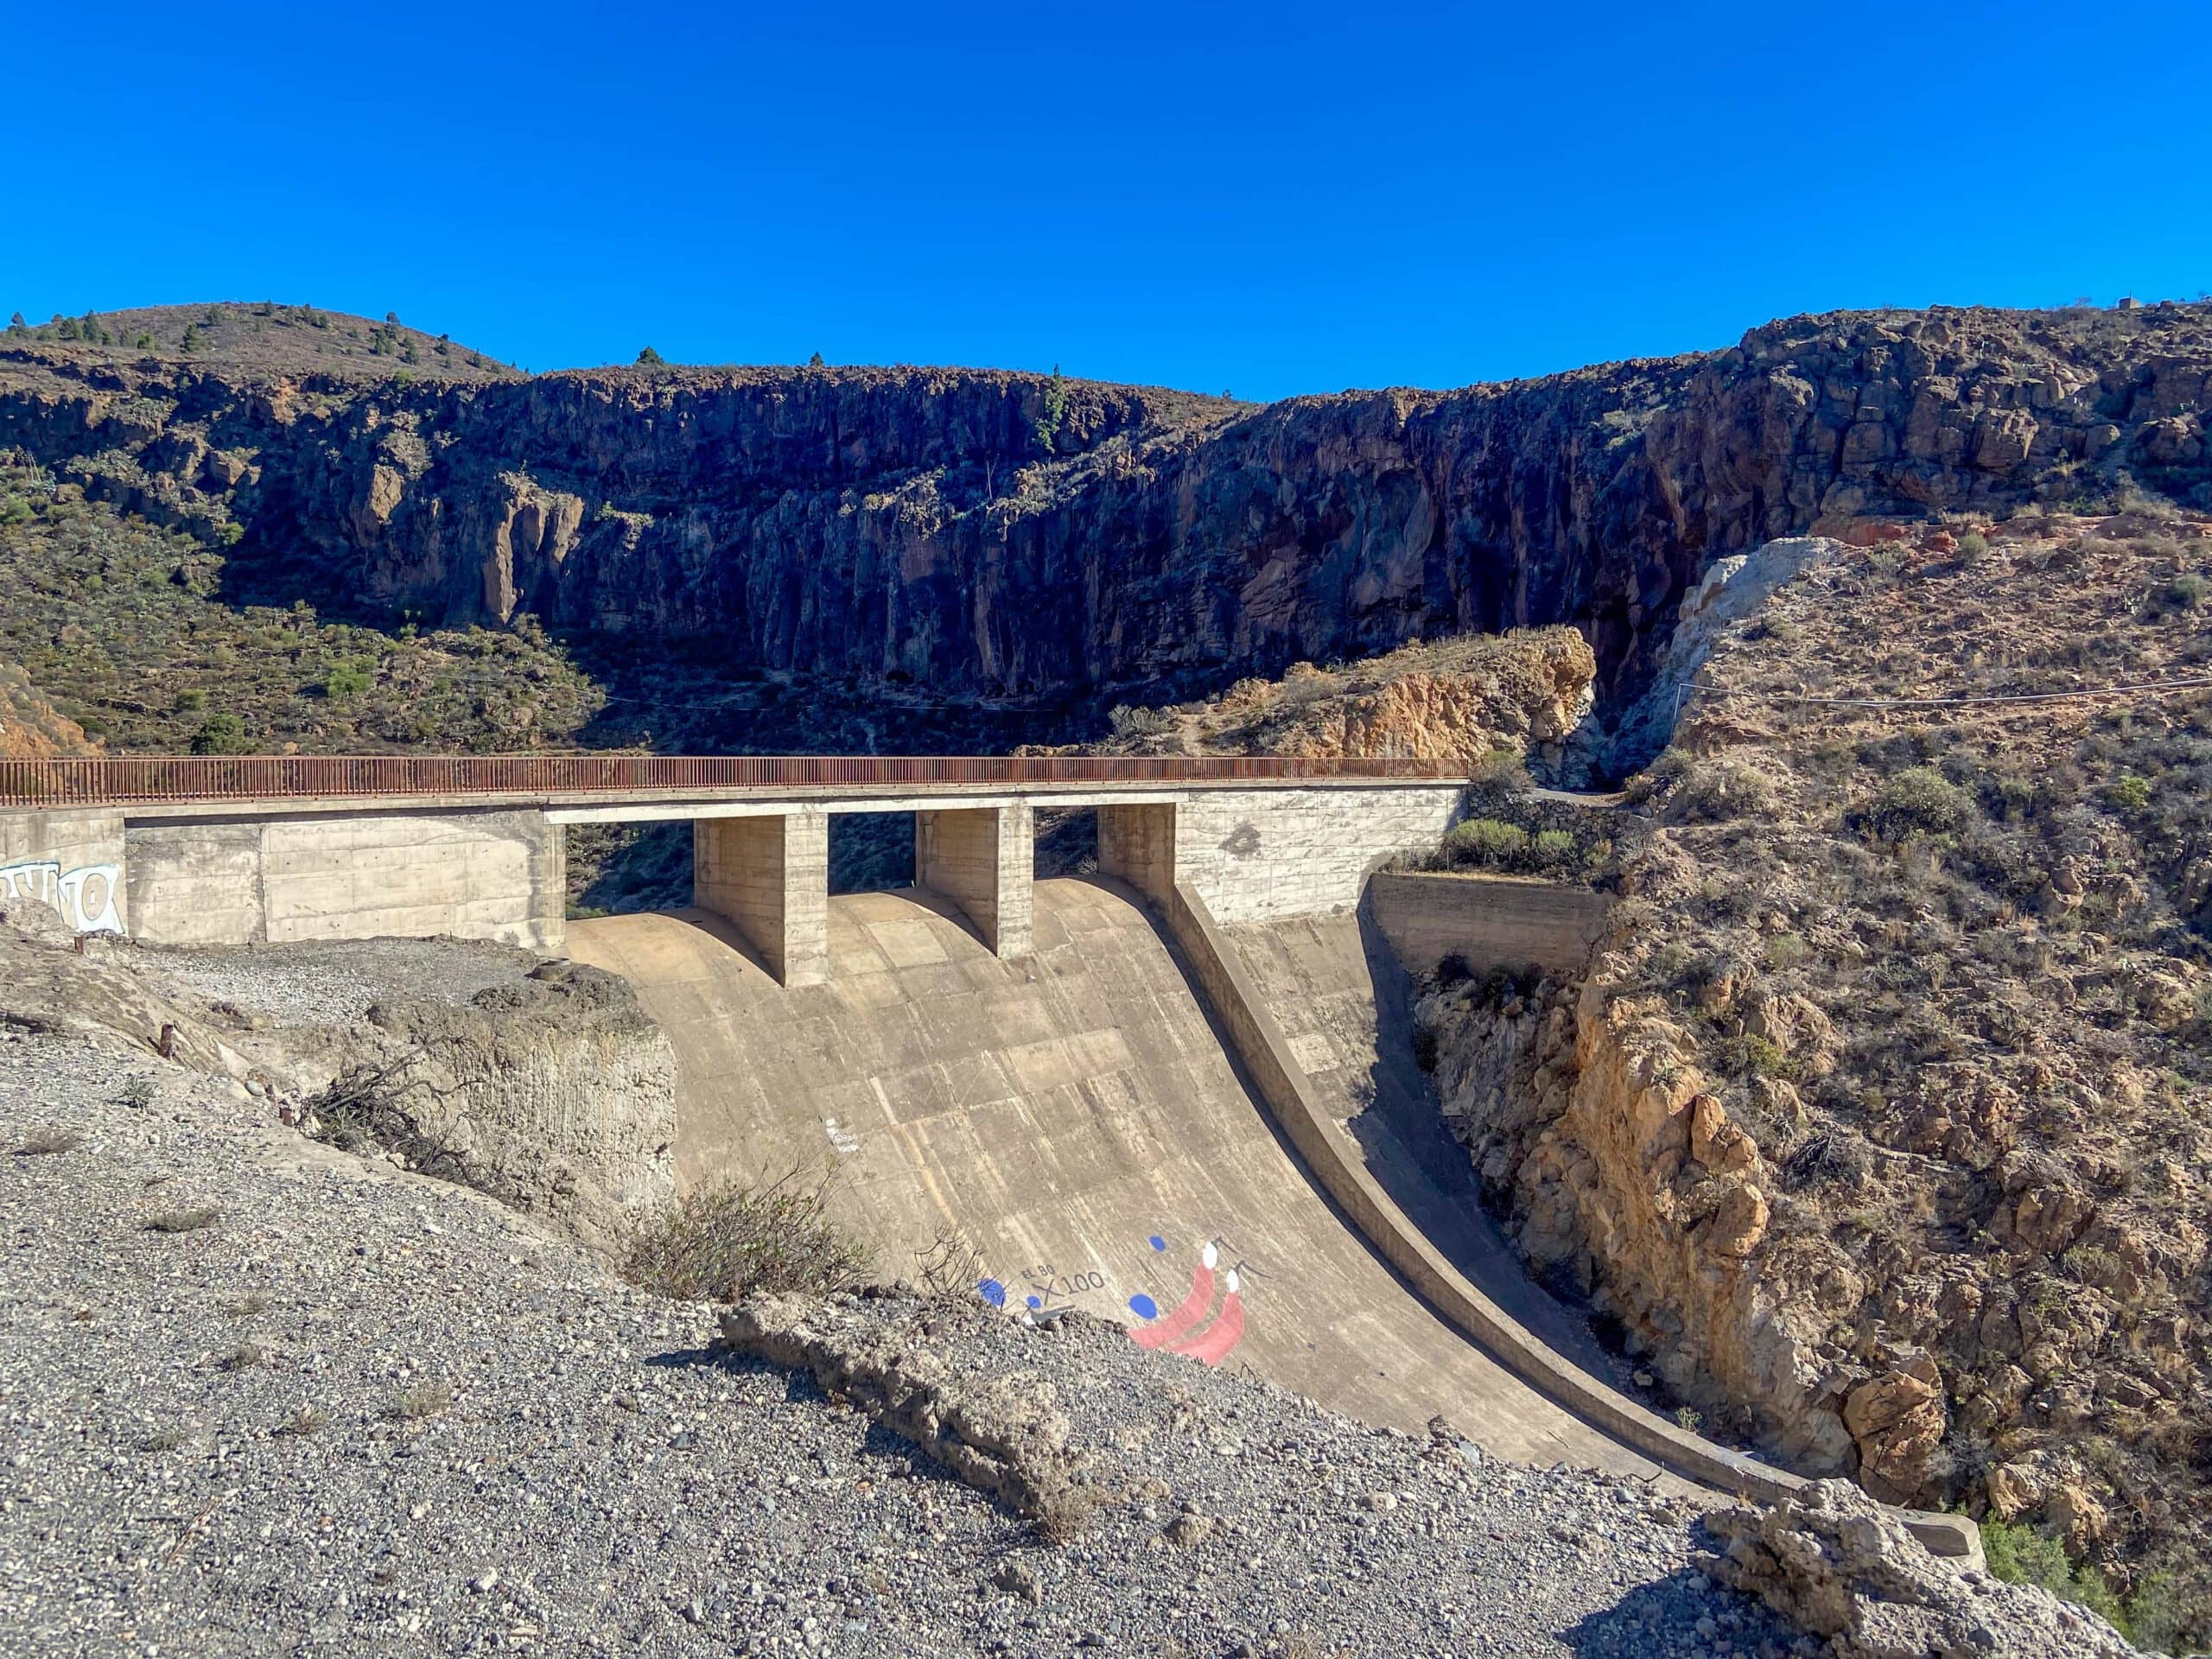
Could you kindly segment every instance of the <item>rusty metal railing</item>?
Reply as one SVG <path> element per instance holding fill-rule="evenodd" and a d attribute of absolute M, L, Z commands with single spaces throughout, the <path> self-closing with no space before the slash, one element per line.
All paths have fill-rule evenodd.
<path fill-rule="evenodd" d="M 1448 779 L 1465 777 L 1465 764 L 1399 758 L 994 756 L 685 756 L 569 753 L 563 754 L 314 756 L 295 755 L 72 757 L 0 760 L 0 804 L 43 807 L 382 798 L 499 796 L 546 798 L 607 794 L 964 785 L 1198 784 L 1247 781 Z"/>

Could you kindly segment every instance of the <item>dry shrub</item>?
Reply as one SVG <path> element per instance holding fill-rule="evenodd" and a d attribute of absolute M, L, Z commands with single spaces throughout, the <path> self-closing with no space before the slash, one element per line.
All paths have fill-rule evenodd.
<path fill-rule="evenodd" d="M 450 1384 L 440 1378 L 430 1378 L 420 1382 L 401 1392 L 391 1406 L 389 1414 L 396 1421 L 421 1421 L 444 1414 L 452 1408 L 454 1395 Z"/>
<path fill-rule="evenodd" d="M 655 1294 L 682 1300 L 726 1300 L 755 1292 L 825 1294 L 854 1287 L 871 1265 L 867 1248 L 844 1233 L 828 1216 L 829 1184 L 802 1187 L 794 1173 L 761 1187 L 722 1181 L 691 1191 L 636 1228 L 627 1243 L 620 1268 L 628 1281 Z"/>
<path fill-rule="evenodd" d="M 222 1212 L 217 1206 L 201 1206 L 194 1208 L 161 1211 L 149 1216 L 143 1224 L 144 1230 L 165 1234 L 178 1234 L 199 1230 L 213 1225 Z"/>
<path fill-rule="evenodd" d="M 32 1131 L 16 1149 L 17 1156 L 35 1156 L 61 1154 L 74 1150 L 82 1145 L 84 1137 L 75 1130 L 57 1127 L 47 1127 Z"/>
<path fill-rule="evenodd" d="M 1717 823 L 1763 816 L 1774 809 L 1777 791 L 1771 780 L 1749 765 L 1732 758 L 1694 760 L 1681 768 L 1666 804 L 1667 818 L 1675 823 Z"/>

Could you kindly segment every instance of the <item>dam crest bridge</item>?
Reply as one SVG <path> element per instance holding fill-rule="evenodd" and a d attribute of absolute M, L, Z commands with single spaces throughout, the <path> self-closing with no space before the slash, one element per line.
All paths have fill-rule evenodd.
<path fill-rule="evenodd" d="M 694 904 L 734 926 L 786 986 L 817 983 L 828 973 L 829 818 L 840 813 L 913 813 L 916 885 L 956 904 L 995 955 L 1016 960 L 1031 953 L 1035 812 L 1040 807 L 1096 812 L 1100 868 L 1161 903 L 1178 880 L 1193 881 L 1225 920 L 1269 919 L 1349 909 L 1372 866 L 1400 849 L 1431 842 L 1452 821 L 1465 770 L 1448 762 L 1389 758 L 1002 756 L 520 755 L 69 757 L 0 761 L 0 882 L 18 870 L 73 895 L 75 925 L 161 944 L 231 944 L 378 937 L 456 937 L 557 950 L 565 944 L 568 825 L 690 821 L 694 830 Z"/>

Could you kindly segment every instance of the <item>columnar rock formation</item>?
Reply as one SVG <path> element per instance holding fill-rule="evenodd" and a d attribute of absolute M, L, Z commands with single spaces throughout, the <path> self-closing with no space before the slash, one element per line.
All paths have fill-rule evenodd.
<path fill-rule="evenodd" d="M 517 380 L 362 380 L 0 341 L 0 438 L 142 510 L 241 537 L 236 566 L 387 614 L 502 622 L 531 611 L 553 626 L 700 639 L 741 666 L 916 679 L 948 690 L 1037 693 L 1192 683 L 1373 652 L 1417 636 L 1567 620 L 1591 636 L 1607 691 L 1640 679 L 1676 602 L 1706 559 L 1843 517 L 1974 510 L 2144 486 L 2181 499 L 2212 499 L 2202 411 L 2212 372 L 2212 316 L 2202 304 L 2117 311 L 1872 313 L 1798 319 L 1752 330 L 1735 349 L 1442 393 L 1397 391 L 1294 399 L 1264 407 L 1026 375 L 944 370 L 581 371 Z"/>

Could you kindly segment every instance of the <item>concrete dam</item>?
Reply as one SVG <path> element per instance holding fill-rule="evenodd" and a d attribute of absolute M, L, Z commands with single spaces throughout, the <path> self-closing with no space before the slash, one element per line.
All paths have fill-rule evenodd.
<path fill-rule="evenodd" d="M 1037 882 L 1030 958 L 998 959 L 953 909 L 922 890 L 852 894 L 829 901 L 830 975 L 817 985 L 786 989 L 733 931 L 706 912 L 606 917 L 570 925 L 571 955 L 627 976 L 674 1043 L 679 1061 L 679 1172 L 687 1181 L 833 1171 L 842 1217 L 877 1248 L 882 1271 L 914 1277 L 933 1255 L 1016 1310 L 1078 1308 L 1129 1324 L 1135 1338 L 1204 1361 L 1243 1365 L 1351 1415 L 1417 1432 L 1440 1414 L 1484 1446 L 1515 1459 L 1657 1473 L 1653 1464 L 1576 1419 L 1485 1356 L 1403 1284 L 1317 1191 L 1283 1144 L 1137 891 L 1110 878 Z M 1294 1044 L 1312 1077 L 1333 1082 L 1348 1114 L 1379 1064 L 1357 918 L 1346 915 L 1235 928 L 1235 949 L 1284 998 L 1315 993 Z M 1459 1194 L 1401 1147 L 1392 1185 L 1430 1199 L 1423 1219 L 1456 1218 L 1441 1242 L 1563 1347 L 1580 1333 L 1522 1277 L 1474 1205 L 1461 1155 Z"/>
<path fill-rule="evenodd" d="M 629 977 L 679 1056 L 678 1172 L 690 1182 L 836 1173 L 836 1201 L 890 1274 L 969 1283 L 1015 1315 L 1079 1307 L 1125 1323 L 1135 1342 L 1210 1364 L 1241 1364 L 1356 1418 L 1416 1430 L 1438 1415 L 1491 1451 L 1781 1502 L 1803 1482 L 1665 1421 L 1614 1388 L 1587 1329 L 1535 1287 L 1480 1211 L 1471 1171 L 1446 1137 L 1407 1041 L 1405 971 L 1446 955 L 1574 971 L 1598 933 L 1603 900 L 1580 890 L 1510 880 L 1376 874 L 1394 852 L 1433 842 L 1459 814 L 1465 782 L 1435 762 L 1282 757 L 709 757 L 559 755 L 52 759 L 0 762 L 0 892 L 46 898 L 80 930 L 179 945 L 406 936 L 486 938 L 577 957 Z M 691 908 L 569 923 L 564 904 L 568 824 L 689 820 L 695 845 Z M 832 898 L 827 823 L 836 813 L 912 813 L 916 887 Z M 1097 877 L 1036 880 L 1035 811 L 1096 813 Z M 1906 1521 L 1939 1554 L 1971 1554 L 1971 1522 L 1913 1514 Z"/>

